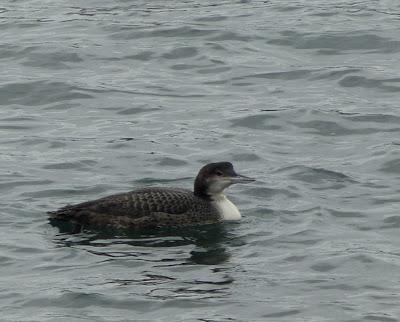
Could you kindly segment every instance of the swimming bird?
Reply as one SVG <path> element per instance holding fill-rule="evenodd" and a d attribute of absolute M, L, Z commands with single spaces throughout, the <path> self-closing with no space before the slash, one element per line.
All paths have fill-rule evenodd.
<path fill-rule="evenodd" d="M 230 162 L 208 163 L 201 168 L 194 182 L 194 191 L 179 188 L 159 187 L 150 187 L 112 195 L 91 201 L 66 206 L 58 210 L 49 213 L 53 219 L 71 222 L 82 225 L 121 228 L 142 228 L 175 227 L 214 223 L 227 220 L 239 220 L 241 215 L 237 207 L 222 192 L 232 184 L 253 182 L 254 179 L 237 174 Z"/>

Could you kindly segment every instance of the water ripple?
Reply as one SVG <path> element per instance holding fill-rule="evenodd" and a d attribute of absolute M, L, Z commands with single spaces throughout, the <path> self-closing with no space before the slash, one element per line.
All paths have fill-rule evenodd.
<path fill-rule="evenodd" d="M 398 52 L 400 49 L 400 41 L 390 39 L 373 34 L 353 34 L 355 35 L 328 33 L 321 35 L 317 34 L 303 33 L 292 31 L 281 32 L 281 38 L 268 41 L 269 43 L 282 46 L 290 46 L 299 49 L 309 49 L 332 50 L 338 54 L 348 51 L 359 50 L 357 51 L 373 50 L 377 52 Z"/>
<path fill-rule="evenodd" d="M 3 2 L 0 9 L 1 40 L 0 49 L 0 127 L 1 253 L 2 275 L 0 301 L 3 321 L 128 321 L 397 321 L 398 315 L 400 267 L 399 240 L 399 141 L 400 117 L 398 105 L 400 39 L 398 29 L 400 6 L 392 1 L 296 1 L 141 1 L 118 0 L 110 3 L 90 0 L 82 4 L 26 2 Z M 198 170 L 205 162 L 231 160 L 238 172 L 258 179 L 250 185 L 232 185 L 225 193 L 239 208 L 243 218 L 240 222 L 190 229 L 151 231 L 92 230 L 50 220 L 45 212 L 65 205 L 150 185 L 191 187 Z"/>

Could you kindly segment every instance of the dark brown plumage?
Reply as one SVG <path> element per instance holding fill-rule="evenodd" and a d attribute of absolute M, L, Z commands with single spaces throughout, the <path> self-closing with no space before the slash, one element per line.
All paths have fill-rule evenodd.
<path fill-rule="evenodd" d="M 52 217 L 61 220 L 68 220 L 80 224 L 84 224 L 98 226 L 113 226 L 117 228 L 138 227 L 146 228 L 168 226 L 182 226 L 203 223 L 211 223 L 220 221 L 217 211 L 210 203 L 205 200 L 194 195 L 190 190 L 174 188 L 146 188 L 138 190 L 114 195 L 74 205 L 69 205 L 53 212 L 49 212 Z"/>

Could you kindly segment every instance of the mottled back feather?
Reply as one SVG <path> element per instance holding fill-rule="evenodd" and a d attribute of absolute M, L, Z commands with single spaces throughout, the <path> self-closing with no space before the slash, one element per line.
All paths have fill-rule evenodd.
<path fill-rule="evenodd" d="M 140 227 L 163 226 L 179 226 L 200 223 L 207 223 L 216 222 L 220 220 L 217 210 L 207 201 L 194 195 L 190 190 L 175 188 L 162 188 L 152 187 L 113 195 L 91 201 L 81 203 L 74 205 L 68 205 L 56 211 L 50 213 L 54 219 L 69 220 L 84 224 L 105 225 L 110 225 L 118 227 L 126 227 L 133 226 Z"/>

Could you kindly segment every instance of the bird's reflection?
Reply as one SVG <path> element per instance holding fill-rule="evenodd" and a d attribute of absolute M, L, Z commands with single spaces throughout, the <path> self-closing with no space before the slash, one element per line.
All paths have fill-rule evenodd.
<path fill-rule="evenodd" d="M 230 240 L 238 238 L 232 231 L 228 231 L 225 224 L 216 224 L 191 227 L 177 228 L 165 228 L 154 230 L 122 230 L 109 228 L 95 230 L 70 223 L 53 219 L 49 219 L 49 223 L 54 227 L 58 227 L 59 233 L 54 237 L 54 241 L 59 247 L 84 246 L 86 250 L 93 254 L 104 256 L 109 258 L 126 257 L 135 257 L 141 260 L 149 260 L 149 256 L 145 257 L 151 253 L 151 261 L 159 261 L 166 266 L 193 264 L 216 265 L 229 261 L 231 255 L 227 248 Z M 195 246 L 191 250 L 187 250 L 186 260 L 182 261 L 182 257 L 178 260 L 175 258 L 161 258 L 155 255 L 154 248 L 181 248 L 186 250 L 189 245 Z M 134 246 L 128 249 L 125 247 L 121 251 L 121 246 Z"/>

